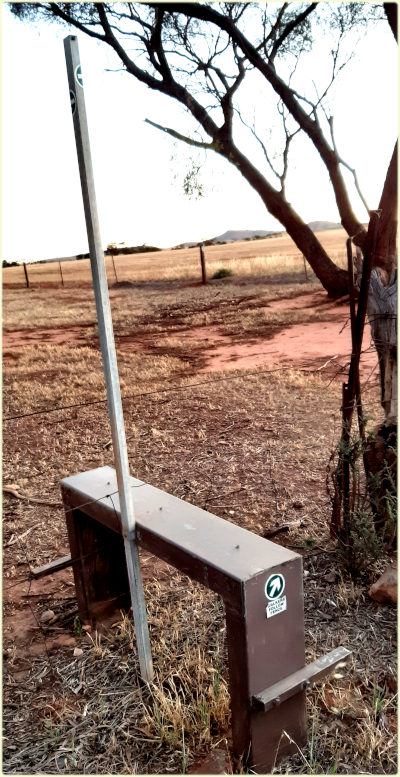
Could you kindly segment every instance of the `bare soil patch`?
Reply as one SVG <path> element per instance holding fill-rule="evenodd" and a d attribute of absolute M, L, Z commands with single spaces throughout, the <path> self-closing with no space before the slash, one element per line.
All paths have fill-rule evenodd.
<path fill-rule="evenodd" d="M 222 370 L 247 369 L 264 366 L 278 367 L 283 366 L 295 369 L 324 370 L 331 377 L 342 376 L 348 364 L 351 351 L 351 338 L 347 300 L 339 302 L 328 300 L 323 292 L 318 291 L 270 301 L 266 304 L 256 296 L 239 299 L 236 303 L 246 302 L 246 310 L 265 310 L 269 313 L 283 313 L 289 317 L 292 311 L 300 311 L 311 317 L 319 313 L 319 320 L 298 324 L 288 321 L 286 328 L 283 324 L 264 324 L 247 331 L 232 331 L 229 335 L 216 326 L 203 326 L 185 329 L 185 312 L 179 313 L 169 310 L 164 320 L 165 332 L 173 334 L 175 341 L 173 346 L 174 354 L 184 359 L 190 359 L 192 366 L 200 372 L 218 372 Z M 3 334 L 4 357 L 13 356 L 12 350 L 34 343 L 83 345 L 88 343 L 88 325 L 11 330 L 4 329 Z M 162 344 L 158 333 L 138 332 L 117 337 L 119 350 L 123 352 L 171 354 L 171 343 Z M 362 357 L 360 370 L 362 378 L 368 378 L 376 367 L 376 355 L 374 349 L 368 347 Z M 206 313 L 221 305 L 217 300 L 213 305 L 207 305 Z M 97 331 L 92 334 L 98 344 Z M 191 347 L 190 354 L 186 346 L 189 341 Z M 369 337 L 368 326 L 365 339 Z"/>
<path fill-rule="evenodd" d="M 76 326 L 39 328 L 35 329 L 3 330 L 3 355 L 7 357 L 9 349 L 20 348 L 32 343 L 61 344 L 67 343 L 74 344 L 86 344 L 86 340 L 85 335 L 87 331 L 87 326 L 77 325 Z"/>

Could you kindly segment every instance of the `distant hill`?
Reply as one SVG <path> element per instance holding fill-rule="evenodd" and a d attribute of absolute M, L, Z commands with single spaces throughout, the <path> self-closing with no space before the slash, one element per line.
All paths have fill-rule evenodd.
<path fill-rule="evenodd" d="M 268 231 L 260 229 L 258 230 L 228 230 L 224 233 L 213 238 L 204 241 L 205 245 L 210 245 L 214 244 L 259 239 L 263 238 L 284 235 L 285 231 Z M 307 224 L 313 232 L 335 229 L 342 229 L 342 224 L 328 221 L 314 221 Z M 186 242 L 173 247 L 176 248 L 190 248 L 199 245 L 199 242 Z"/>
<path fill-rule="evenodd" d="M 335 229 L 341 229 L 343 224 L 327 221 L 315 221 L 308 224 L 309 228 L 314 232 Z"/>
<path fill-rule="evenodd" d="M 229 230 L 222 234 L 218 236 L 213 238 L 211 242 L 215 243 L 222 242 L 232 242 L 237 241 L 252 240 L 258 238 L 264 238 L 270 235 L 276 234 L 272 231 L 267 231 L 260 229 L 262 230 Z"/>
<path fill-rule="evenodd" d="M 207 242 L 215 243 L 222 242 L 231 242 L 249 240 L 260 238 L 270 237 L 285 234 L 281 231 L 268 231 L 260 229 L 261 230 L 229 230 Z M 339 223 L 324 221 L 315 221 L 308 224 L 308 225 L 312 231 L 321 231 L 333 229 L 339 229 L 343 226 Z"/>

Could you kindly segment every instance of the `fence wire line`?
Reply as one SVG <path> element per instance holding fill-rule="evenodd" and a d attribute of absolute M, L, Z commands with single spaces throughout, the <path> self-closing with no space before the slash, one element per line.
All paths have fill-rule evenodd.
<path fill-rule="evenodd" d="M 239 375 L 225 376 L 215 379 L 193 383 L 187 385 L 162 388 L 147 392 L 141 392 L 133 395 L 129 395 L 121 397 L 122 402 L 157 394 L 178 391 L 187 391 L 191 388 L 220 382 L 236 380 L 244 380 L 259 375 L 272 374 L 272 373 L 291 370 L 296 371 L 305 372 L 311 375 L 320 372 L 322 368 L 317 368 L 313 370 L 309 370 L 306 364 L 298 366 L 282 366 L 271 369 L 258 369 L 246 371 L 245 375 Z M 107 404 L 107 398 L 80 403 L 75 403 L 54 408 L 49 408 L 16 415 L 3 418 L 4 422 L 13 420 L 17 420 L 38 415 L 48 414 L 64 410 L 92 406 L 98 404 Z M 372 352 L 375 347 L 371 341 L 370 345 L 361 351 L 361 355 Z M 185 379 L 199 375 L 198 371 L 184 375 Z M 346 362 L 340 369 L 337 374 L 339 374 L 347 368 L 350 362 Z"/>
<path fill-rule="evenodd" d="M 115 511 L 115 509 L 112 498 L 112 496 L 119 494 L 119 488 L 115 491 L 107 494 L 96 499 L 90 500 L 86 502 L 68 509 L 64 508 L 65 515 L 89 505 L 94 504 L 107 498 L 110 498 Z M 130 489 L 135 489 L 143 487 L 148 484 L 142 482 L 137 485 L 130 485 Z M 23 499 L 30 502 L 30 497 L 24 495 Z M 61 509 L 65 506 L 61 503 L 58 509 Z M 56 505 L 51 506 L 56 508 Z M 6 494 L 10 492 L 5 491 Z"/>
<path fill-rule="evenodd" d="M 27 553 L 26 547 L 20 536 L 16 534 L 16 539 L 25 558 L 25 563 L 29 570 L 29 576 L 21 578 L 10 586 L 5 586 L 5 591 L 9 591 L 25 582 L 29 582 L 28 592 L 23 596 L 28 597 L 32 583 L 36 578 Z M 119 494 L 118 490 L 108 493 L 96 499 L 89 500 L 71 508 L 64 508 L 65 515 L 69 514 L 86 506 L 94 504 L 105 499 L 110 499 L 115 515 L 118 519 L 119 515 L 112 497 Z M 109 545 L 103 544 L 88 553 L 71 558 L 71 565 L 78 561 L 82 561 L 105 550 Z M 27 602 L 38 625 L 43 635 L 43 630 L 29 602 Z M 144 487 L 147 483 L 141 483 L 138 485 L 130 485 L 131 489 Z M 57 573 L 58 569 L 53 572 Z"/>

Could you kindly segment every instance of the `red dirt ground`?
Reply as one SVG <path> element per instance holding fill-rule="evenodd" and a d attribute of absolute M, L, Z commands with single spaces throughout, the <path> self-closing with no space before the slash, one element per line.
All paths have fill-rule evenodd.
<path fill-rule="evenodd" d="M 348 316 L 348 305 L 329 300 L 324 293 L 319 291 L 311 294 L 303 294 L 291 299 L 281 299 L 270 302 L 266 307 L 269 312 L 298 311 L 306 312 L 318 310 L 327 320 L 291 325 L 269 338 L 249 336 L 248 340 L 239 342 L 231 336 L 221 333 L 217 327 L 207 326 L 173 332 L 174 340 L 181 340 L 182 350 L 189 339 L 204 347 L 202 355 L 204 363 L 198 366 L 198 372 L 212 372 L 234 369 L 251 369 L 262 366 L 300 368 L 312 371 L 323 371 L 328 377 L 343 376 L 351 351 L 351 337 Z M 85 337 L 87 326 L 76 325 L 67 327 L 8 330 L 3 331 L 3 356 L 12 356 L 12 350 L 33 343 L 67 344 L 87 344 Z M 120 351 L 143 352 L 155 352 L 154 340 L 159 340 L 159 334 L 141 333 L 124 337 L 118 345 Z M 365 345 L 360 367 L 361 377 L 367 379 L 377 366 L 376 352 L 368 347 L 371 341 L 368 324 L 364 336 Z"/>

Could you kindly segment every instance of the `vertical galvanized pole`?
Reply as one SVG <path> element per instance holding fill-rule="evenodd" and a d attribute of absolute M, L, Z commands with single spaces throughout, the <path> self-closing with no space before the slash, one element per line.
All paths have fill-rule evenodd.
<path fill-rule="evenodd" d="M 89 246 L 91 266 L 106 387 L 120 503 L 122 532 L 124 541 L 141 675 L 144 681 L 149 682 L 153 679 L 153 669 L 145 605 L 139 561 L 138 549 L 135 539 L 135 528 L 128 459 L 111 313 L 106 274 L 104 255 L 100 236 L 91 157 L 78 43 L 76 36 L 68 36 L 64 41 L 68 77 L 78 159 Z"/>

